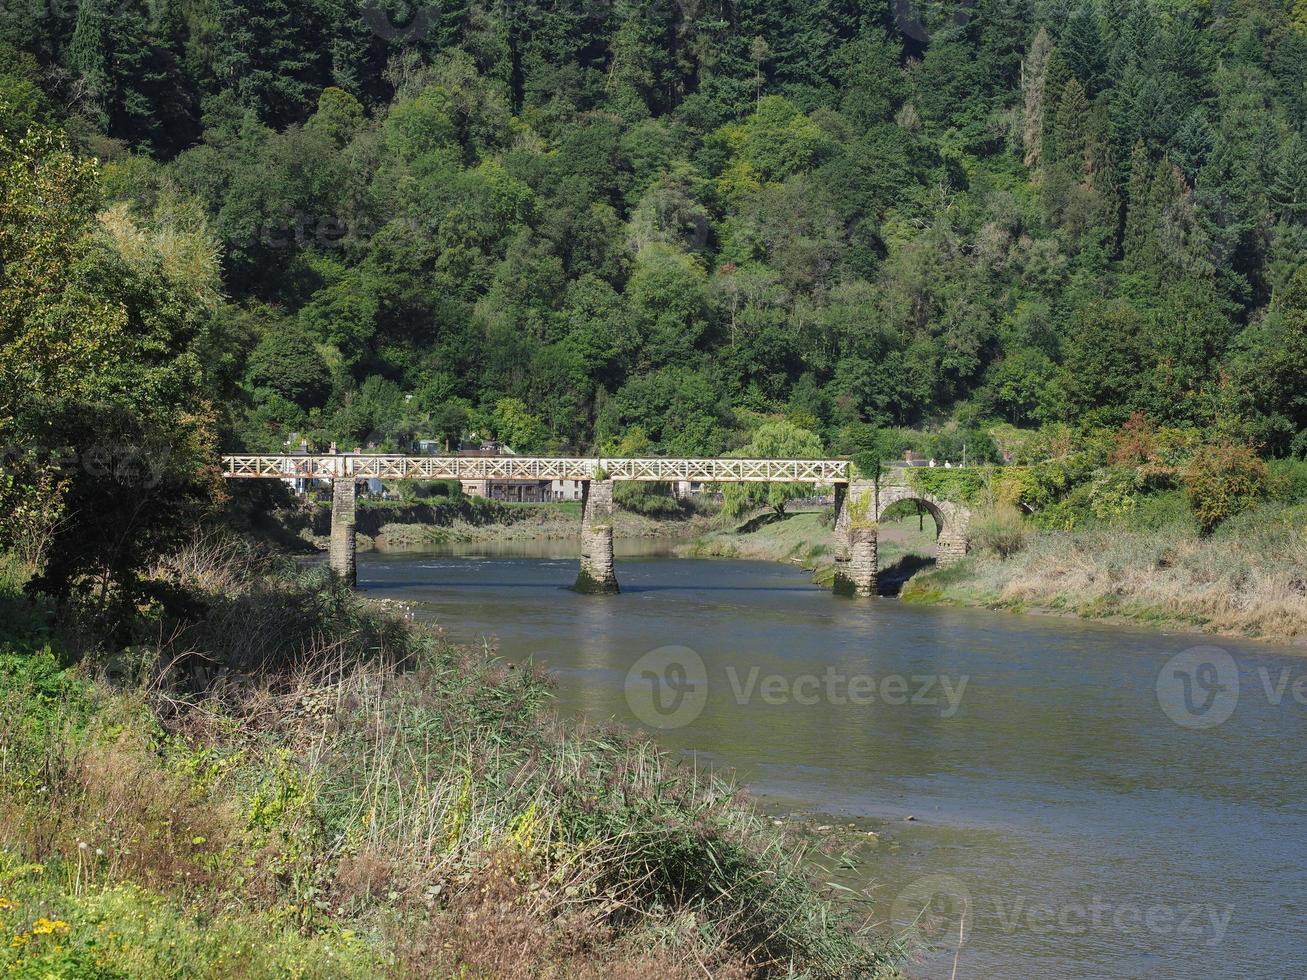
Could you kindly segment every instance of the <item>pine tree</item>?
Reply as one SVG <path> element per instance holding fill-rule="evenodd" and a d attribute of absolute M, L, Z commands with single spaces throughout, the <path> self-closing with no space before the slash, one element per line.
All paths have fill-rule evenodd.
<path fill-rule="evenodd" d="M 1089 107 L 1084 90 L 1079 82 L 1074 78 L 1064 86 L 1056 111 L 1054 146 L 1057 153 L 1050 163 L 1064 165 L 1071 180 L 1078 181 L 1084 177 L 1086 168 L 1087 130 Z"/>
<path fill-rule="evenodd" d="M 1280 148 L 1275 177 L 1270 193 L 1270 200 L 1280 221 L 1307 225 L 1307 143 L 1299 133 L 1293 133 Z"/>
<path fill-rule="evenodd" d="M 277 127 L 305 118 L 313 111 L 319 92 L 331 82 L 330 49 L 323 0 L 215 0 L 218 29 L 212 64 L 220 86 L 234 91 L 243 105 L 254 110 L 264 122 Z"/>
<path fill-rule="evenodd" d="M 159 3 L 157 21 L 143 0 L 124 0 L 111 8 L 108 0 L 91 0 L 80 5 L 67 62 L 82 86 L 84 108 L 92 122 L 105 133 L 158 150 L 179 150 L 194 135 L 195 107 L 193 93 L 181 65 L 181 17 L 172 2 Z"/>
<path fill-rule="evenodd" d="M 1045 111 L 1045 92 L 1049 62 L 1054 50 L 1050 36 L 1042 27 L 1033 40 L 1028 54 L 1022 65 L 1021 82 L 1023 97 L 1023 118 L 1022 137 L 1025 166 L 1033 166 L 1039 162 L 1042 147 L 1043 119 Z"/>
<path fill-rule="evenodd" d="M 1019 80 L 1023 55 L 1030 35 L 1031 18 L 1028 0 L 979 0 L 976 12 L 978 47 L 976 56 L 978 81 L 986 95 L 998 100 L 1006 100 Z"/>
<path fill-rule="evenodd" d="M 1211 153 L 1214 137 L 1204 111 L 1196 108 L 1186 118 L 1170 143 L 1168 154 L 1181 168 L 1191 182 L 1195 181 L 1199 172 Z"/>
<path fill-rule="evenodd" d="M 1087 175 L 1094 196 L 1089 233 L 1090 238 L 1110 258 L 1118 253 L 1121 230 L 1121 212 L 1122 208 L 1119 165 L 1107 106 L 1100 101 L 1090 111 L 1086 141 Z"/>
<path fill-rule="evenodd" d="M 1072 77 L 1069 69 L 1056 47 L 1049 56 L 1045 73 L 1042 104 L 1044 108 L 1041 121 L 1041 159 L 1045 164 L 1058 158 L 1056 138 L 1056 108 L 1060 103 L 1065 86 Z"/>
<path fill-rule="evenodd" d="M 108 22 L 111 15 L 111 0 L 84 0 L 78 4 L 74 30 L 67 54 L 68 65 L 80 85 L 83 109 L 103 132 L 109 129 L 109 109 L 111 82 L 109 77 L 107 61 L 108 45 Z"/>
<path fill-rule="evenodd" d="M 1126 272 L 1138 271 L 1144 262 L 1149 240 L 1153 233 L 1153 217 L 1150 212 L 1150 192 L 1153 174 L 1150 160 L 1144 144 L 1140 141 L 1133 146 L 1129 162 L 1128 185 L 1126 203 L 1126 216 L 1123 246 Z"/>
<path fill-rule="evenodd" d="M 1103 87 L 1106 64 L 1104 45 L 1099 31 L 1097 14 L 1090 0 L 1082 0 L 1079 7 L 1073 12 L 1059 40 L 1059 48 L 1071 72 L 1080 82 L 1087 97 L 1092 99 Z"/>

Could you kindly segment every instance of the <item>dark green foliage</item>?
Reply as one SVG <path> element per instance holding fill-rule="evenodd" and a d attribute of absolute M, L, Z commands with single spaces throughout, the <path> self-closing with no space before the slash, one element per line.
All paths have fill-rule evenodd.
<path fill-rule="evenodd" d="M 220 238 L 226 302 L 215 315 L 241 338 L 220 363 L 227 441 L 273 448 L 292 430 L 347 444 L 488 438 L 503 400 L 521 404 L 515 439 L 540 451 L 582 451 L 640 430 L 652 453 L 723 453 L 747 442 L 763 416 L 791 416 L 835 448 L 847 427 L 982 422 L 1119 421 L 1138 409 L 1165 423 L 1223 426 L 1275 453 L 1305 452 L 1296 320 L 1281 309 L 1307 243 L 1307 42 L 1287 12 L 1238 7 L 1217 17 L 1140 2 L 1050 4 L 985 0 L 959 11 L 923 7 L 921 23 L 892 25 L 843 0 L 791 6 L 710 4 L 691 18 L 666 5 L 638 11 L 573 1 L 540 7 L 339 3 L 334 0 L 219 0 L 212 4 L 94 0 L 64 12 L 19 4 L 0 15 L 0 130 L 54 116 L 84 146 L 115 160 L 109 190 L 140 218 L 180 207 Z"/>
<path fill-rule="evenodd" d="M 265 389 L 305 408 L 320 407 L 330 391 L 331 380 L 328 366 L 309 340 L 299 333 L 274 329 L 262 339 L 250 356 L 247 369 L 247 381 L 254 389 Z"/>

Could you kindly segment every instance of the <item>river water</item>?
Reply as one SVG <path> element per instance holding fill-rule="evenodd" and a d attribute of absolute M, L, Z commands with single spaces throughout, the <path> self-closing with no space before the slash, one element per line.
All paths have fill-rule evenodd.
<path fill-rule="evenodd" d="M 1255 644 L 1131 630 L 1062 619 L 841 599 L 813 586 L 804 570 L 783 564 L 670 558 L 655 545 L 619 543 L 620 597 L 584 597 L 566 590 L 576 576 L 574 543 L 460 546 L 441 553 L 360 555 L 359 586 L 373 594 L 411 602 L 458 641 L 495 643 L 506 658 L 544 661 L 557 673 L 559 710 L 646 728 L 666 747 L 730 769 L 771 811 L 816 813 L 859 843 L 857 867 L 832 870 L 831 880 L 871 895 L 882 928 L 908 937 L 918 953 L 908 972 L 913 977 L 1307 977 L 1307 657 Z"/>

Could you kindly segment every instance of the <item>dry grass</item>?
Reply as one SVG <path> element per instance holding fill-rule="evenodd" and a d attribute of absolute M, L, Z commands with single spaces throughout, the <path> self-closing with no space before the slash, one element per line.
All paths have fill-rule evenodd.
<path fill-rule="evenodd" d="M 1176 526 L 1150 532 L 1113 528 L 1030 534 L 1026 548 L 1006 560 L 980 555 L 961 566 L 924 575 L 910 583 L 904 597 L 921 601 L 952 601 L 1009 607 L 1036 607 L 1098 618 L 1118 616 L 1150 623 L 1195 628 L 1217 634 L 1249 636 L 1273 640 L 1295 640 L 1307 635 L 1307 527 L 1294 509 L 1266 506 L 1232 521 L 1210 538 Z"/>

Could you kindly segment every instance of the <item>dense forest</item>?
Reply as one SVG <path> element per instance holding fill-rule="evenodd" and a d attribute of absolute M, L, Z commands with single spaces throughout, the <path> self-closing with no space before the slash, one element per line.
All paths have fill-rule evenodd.
<path fill-rule="evenodd" d="M 0 9 L 0 123 L 11 177 L 69 140 L 60 186 L 69 227 L 94 227 L 102 242 L 76 245 L 90 292 L 133 328 L 133 363 L 169 350 L 165 384 L 211 395 L 218 414 L 202 421 L 226 444 L 275 449 L 297 432 L 319 445 L 405 447 L 416 437 L 498 436 L 519 451 L 728 452 L 745 444 L 761 419 L 782 416 L 820 435 L 824 451 L 855 452 L 874 428 L 1119 423 L 1140 411 L 1160 425 L 1209 427 L 1275 456 L 1307 453 L 1307 272 L 1294 277 L 1307 253 L 1307 7 L 1268 0 L 1209 3 L 1165 0 L 982 0 L 945 7 L 832 0 L 482 2 L 385 9 L 339 0 L 19 0 Z M 74 171 L 91 156 L 102 164 L 93 175 Z"/>

